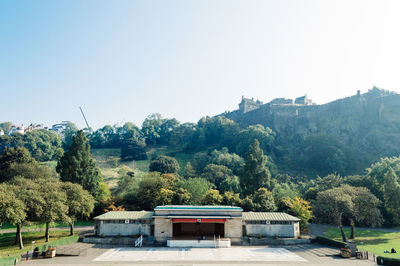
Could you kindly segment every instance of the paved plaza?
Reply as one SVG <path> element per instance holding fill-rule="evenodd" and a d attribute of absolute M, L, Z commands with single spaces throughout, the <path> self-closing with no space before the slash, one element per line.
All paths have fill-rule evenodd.
<path fill-rule="evenodd" d="M 255 246 L 251 247 L 241 246 L 236 246 L 229 248 L 183 248 L 149 247 L 136 248 L 130 247 L 119 247 L 79 243 L 63 247 L 64 251 L 70 250 L 85 249 L 80 256 L 62 256 L 51 259 L 42 259 L 27 261 L 23 261 L 22 264 L 43 265 L 67 265 L 82 266 L 90 264 L 95 265 L 138 265 L 155 266 L 166 265 L 170 266 L 175 265 L 186 266 L 197 265 L 201 266 L 210 265 L 282 265 L 322 265 L 326 266 L 333 265 L 377 265 L 372 262 L 363 260 L 349 259 L 344 259 L 338 256 L 339 250 L 334 248 L 313 244 L 286 246 Z"/>
<path fill-rule="evenodd" d="M 147 262 L 167 261 L 188 262 L 204 262 L 208 261 L 223 262 L 233 262 L 237 261 L 250 262 L 275 262 L 279 261 L 288 262 L 305 262 L 307 260 L 284 248 L 210 248 L 129 248 L 119 248 L 115 249 L 111 249 L 95 259 L 94 261 L 104 261 Z"/>

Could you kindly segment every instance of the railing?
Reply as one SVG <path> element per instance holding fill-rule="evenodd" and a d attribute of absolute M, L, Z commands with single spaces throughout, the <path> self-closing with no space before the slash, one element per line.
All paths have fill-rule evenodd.
<path fill-rule="evenodd" d="M 141 247 L 143 242 L 143 235 L 142 235 L 137 239 L 136 239 L 135 243 L 135 247 Z"/>
<path fill-rule="evenodd" d="M 220 246 L 220 235 L 218 235 L 218 239 L 217 240 L 215 234 L 214 233 L 214 246 L 215 248 L 219 248 Z"/>

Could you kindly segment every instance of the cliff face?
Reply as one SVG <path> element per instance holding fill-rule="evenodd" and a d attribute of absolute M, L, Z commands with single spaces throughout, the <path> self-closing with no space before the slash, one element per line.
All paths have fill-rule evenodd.
<path fill-rule="evenodd" d="M 274 130 L 277 134 L 275 156 L 281 158 L 295 159 L 299 161 L 307 160 L 308 139 L 313 136 L 322 136 L 328 138 L 336 144 L 337 149 L 347 150 L 349 156 L 359 156 L 360 169 L 347 170 L 343 172 L 350 173 L 359 172 L 362 167 L 366 167 L 370 163 L 376 161 L 385 156 L 398 156 L 400 152 L 400 95 L 395 93 L 374 88 L 368 92 L 321 105 L 272 104 L 265 104 L 255 110 L 245 113 L 237 110 L 223 115 L 233 120 L 244 126 L 255 124 L 261 124 Z"/>

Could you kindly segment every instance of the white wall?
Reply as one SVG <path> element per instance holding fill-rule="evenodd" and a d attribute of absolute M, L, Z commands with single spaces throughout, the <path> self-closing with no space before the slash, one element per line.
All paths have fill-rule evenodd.
<path fill-rule="evenodd" d="M 130 223 L 128 224 L 110 223 L 102 223 L 100 222 L 99 230 L 98 231 L 98 235 L 111 236 L 119 236 L 117 235 L 126 236 L 130 236 L 143 234 L 144 235 L 150 235 L 151 231 L 151 229 L 150 224 L 134 224 Z"/>
<path fill-rule="evenodd" d="M 290 238 L 297 237 L 298 235 L 296 228 L 295 230 L 296 224 L 298 229 L 298 222 L 294 224 L 289 224 L 291 225 L 285 224 L 246 224 L 246 230 L 247 236 L 253 236 L 257 237 L 259 235 L 269 237 L 273 237 L 275 234 L 279 237 L 286 237 Z"/>

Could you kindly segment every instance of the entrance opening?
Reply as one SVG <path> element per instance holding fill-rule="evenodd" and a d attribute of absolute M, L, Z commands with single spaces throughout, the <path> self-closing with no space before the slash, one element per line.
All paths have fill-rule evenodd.
<path fill-rule="evenodd" d="M 215 236 L 224 237 L 224 223 L 173 223 L 173 238 L 191 239 L 196 238 L 206 237 L 206 239 L 211 239 Z"/>

